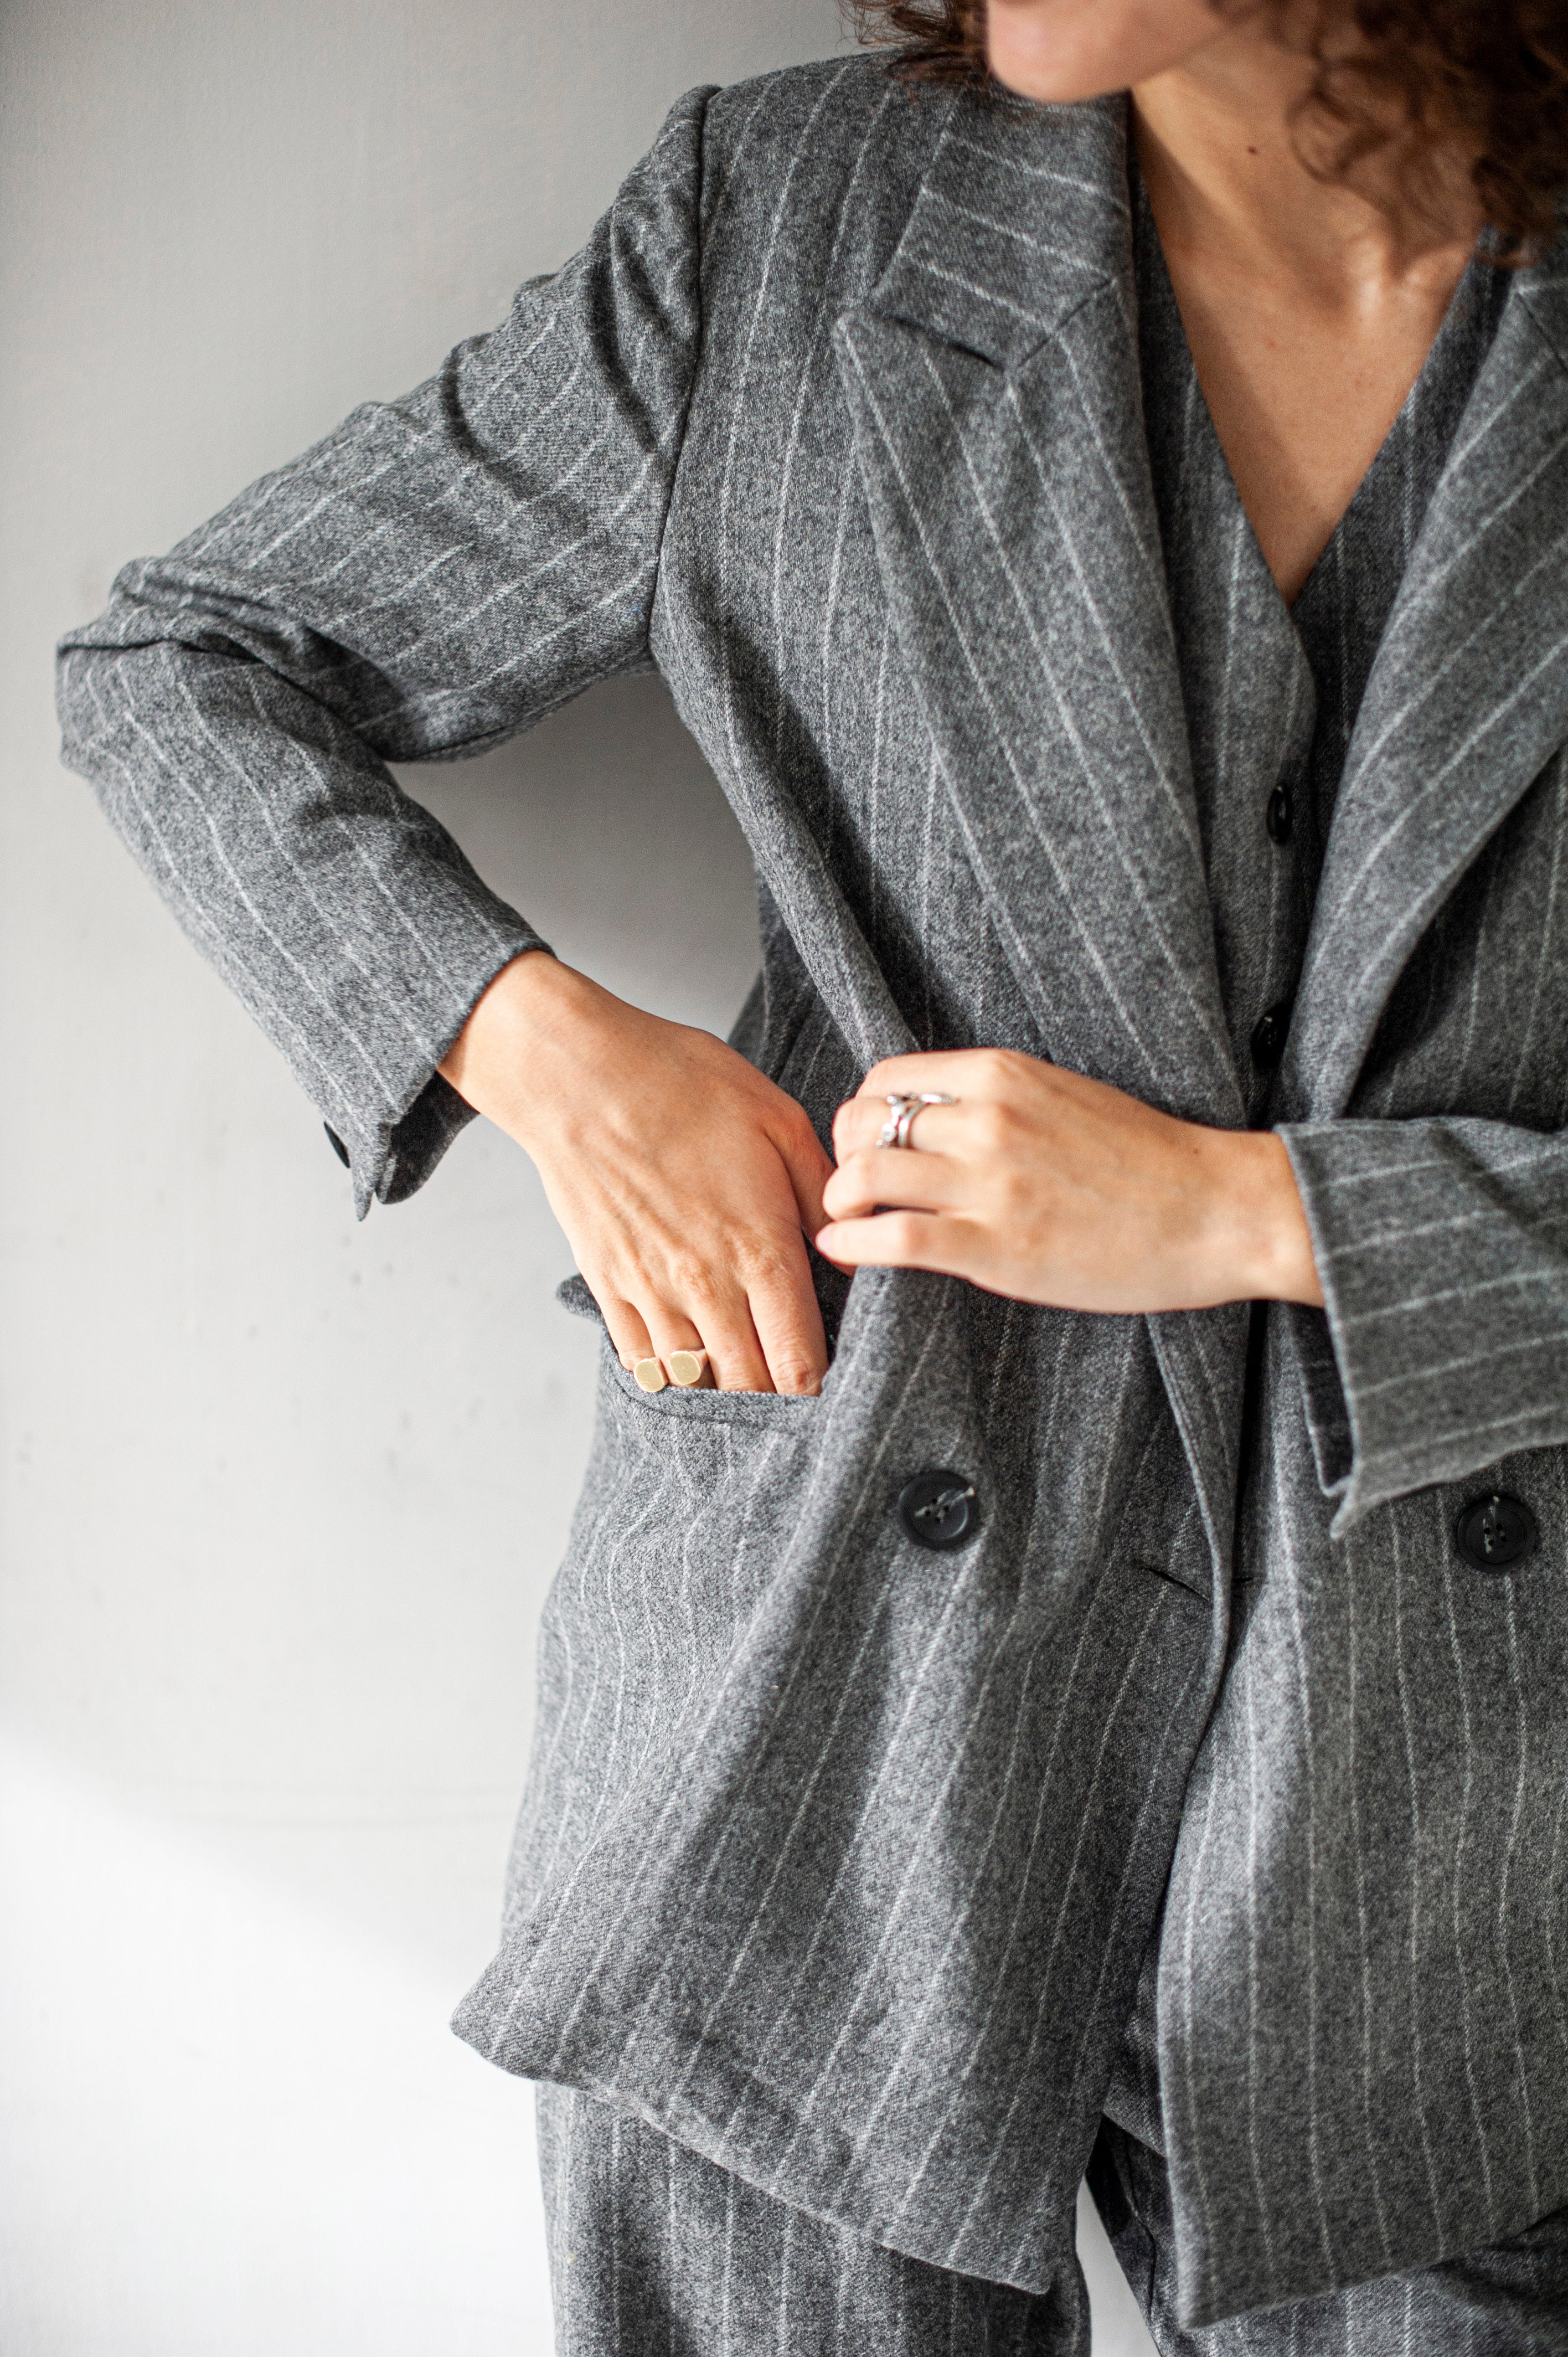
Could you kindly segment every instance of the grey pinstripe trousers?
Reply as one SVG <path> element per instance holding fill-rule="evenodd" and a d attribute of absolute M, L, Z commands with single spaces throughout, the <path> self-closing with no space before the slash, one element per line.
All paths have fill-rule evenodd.
<path fill-rule="evenodd" d="M 1090 2357 L 1090 2313 L 1083 2278 L 1070 2250 L 1047 2295 L 937 2267 L 865 2240 L 771 2198 L 638 2120 L 569 2088 L 546 2083 L 538 2089 L 540 2143 L 560 2357 Z M 1191 2332 L 1176 2323 L 1174 2231 L 1165 2164 L 1144 2144 L 1106 2120 L 1090 2162 L 1090 2187 L 1162 2357 L 1563 2357 L 1568 2351 L 1568 2212 L 1558 2212 L 1514 2239 L 1439 2266 L 1393 2275 L 1342 2293 L 1262 2310 Z"/>

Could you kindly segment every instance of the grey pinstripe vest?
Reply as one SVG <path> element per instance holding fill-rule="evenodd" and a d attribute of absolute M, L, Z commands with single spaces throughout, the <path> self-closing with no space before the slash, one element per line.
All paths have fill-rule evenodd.
<path fill-rule="evenodd" d="M 542 1638 L 541 1725 L 501 1951 L 458 2015 L 462 2033 L 507 2068 L 590 2088 L 789 2201 L 936 2263 L 1037 2287 L 1049 2282 L 1174 1853 L 1158 1981 L 1161 2078 L 1187 2318 L 1197 2321 L 1499 2238 L 1568 2196 L 1568 2021 L 1563 1982 L 1568 1360 L 1563 787 L 1568 310 L 1557 256 L 1518 279 L 1399 594 L 1349 747 L 1275 1101 L 1312 1221 L 1330 1310 L 1268 1318 L 1257 1454 L 1240 1478 L 1247 1310 L 1102 1320 L 1006 1304 L 944 1279 L 869 1273 L 835 1298 L 836 1359 L 822 1400 L 637 1393 L 607 1352 L 590 1480 Z M 1122 113 L 912 96 L 859 59 L 686 100 L 583 254 L 404 403 L 368 408 L 163 560 L 127 568 L 107 616 L 67 642 L 61 688 L 69 756 L 348 1143 L 361 1202 L 420 1184 L 463 1117 L 433 1068 L 484 981 L 537 935 L 487 891 L 383 767 L 491 744 L 606 673 L 656 662 L 748 833 L 762 881 L 766 974 L 738 1038 L 823 1124 L 871 1058 L 905 1045 L 997 1041 L 1047 1054 L 1197 1121 L 1240 1124 L 1248 1098 L 1224 1003 L 1141 409 Z M 950 1557 L 910 1545 L 891 1503 L 922 1466 L 963 1468 L 983 1501 L 979 1540 Z M 1454 1551 L 1456 1511 L 1492 1485 L 1532 1506 L 1543 1544 L 1515 1575 L 1477 1574 Z"/>

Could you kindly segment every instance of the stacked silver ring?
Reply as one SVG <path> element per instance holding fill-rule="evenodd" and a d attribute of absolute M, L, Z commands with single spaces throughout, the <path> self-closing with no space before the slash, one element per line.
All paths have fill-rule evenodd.
<path fill-rule="evenodd" d="M 886 1100 L 890 1111 L 876 1141 L 877 1148 L 912 1148 L 911 1130 L 915 1118 L 928 1105 L 952 1104 L 958 1100 L 943 1092 L 929 1092 L 910 1094 L 888 1094 Z"/>

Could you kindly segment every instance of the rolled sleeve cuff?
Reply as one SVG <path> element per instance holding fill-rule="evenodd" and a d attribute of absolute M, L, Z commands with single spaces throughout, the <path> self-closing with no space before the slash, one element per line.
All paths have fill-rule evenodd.
<path fill-rule="evenodd" d="M 497 976 L 519 956 L 536 950 L 550 953 L 549 943 L 517 919 L 499 939 L 493 913 L 483 938 L 465 963 L 465 980 L 443 1010 L 427 1009 L 425 1028 L 434 1044 L 433 1053 L 409 1055 L 396 1071 L 402 1085 L 389 1101 L 323 1107 L 327 1136 L 350 1175 L 356 1216 L 363 1220 L 374 1200 L 389 1205 L 407 1200 L 425 1183 L 447 1149 L 476 1114 L 437 1069 L 461 1032 L 475 1005 Z"/>
<path fill-rule="evenodd" d="M 1519 1450 L 1556 1444 L 1568 1433 L 1568 1272 L 1525 1202 L 1510 1200 L 1488 1168 L 1485 1142 L 1438 1118 L 1404 1123 L 1346 1120 L 1280 1127 L 1307 1217 L 1326 1309 L 1292 1311 L 1305 1412 L 1322 1487 L 1337 1503 L 1331 1534 L 1339 1538 L 1376 1506 L 1421 1488 L 1461 1481 Z"/>

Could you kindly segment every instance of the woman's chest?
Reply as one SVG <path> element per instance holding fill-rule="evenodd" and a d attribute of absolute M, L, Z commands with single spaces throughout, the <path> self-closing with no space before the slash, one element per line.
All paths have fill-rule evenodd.
<path fill-rule="evenodd" d="M 1233 1059 L 1309 961 L 1322 855 L 1300 812 L 1293 843 L 1270 827 L 1276 770 L 1299 738 L 1269 632 L 1226 631 L 1221 582 L 1187 581 L 1186 643 L 1179 647 L 1158 539 L 1131 581 L 1127 540 L 1082 529 L 1060 484 L 1019 472 L 988 479 L 981 438 L 954 432 L 927 479 L 907 486 L 921 546 L 893 543 L 885 525 L 886 465 L 848 398 L 830 316 L 814 333 L 734 352 L 698 384 L 667 522 L 653 643 L 683 711 L 756 845 L 785 811 L 802 826 L 922 1045 L 1000 1039 L 1116 1079 L 1108 1006 L 1119 997 L 1159 1025 L 1162 959 L 1216 992 Z M 1492 1110 L 1499 1089 L 1517 1120 L 1560 1122 L 1565 1110 L 1558 978 L 1568 967 L 1556 930 L 1568 896 L 1551 890 L 1567 816 L 1555 769 L 1524 790 L 1497 838 L 1457 865 L 1416 935 L 1362 1078 L 1381 1111 Z M 993 598 L 964 573 L 977 509 L 989 513 L 1006 562 L 989 565 Z M 1208 607 L 1216 619 L 1211 661 L 1190 642 Z M 1150 834 L 1162 827 L 1177 851 L 1163 864 Z M 1106 720 L 1119 697 L 1128 713 L 1121 736 Z M 1133 618 L 1130 643 L 1118 639 L 1117 614 Z"/>

